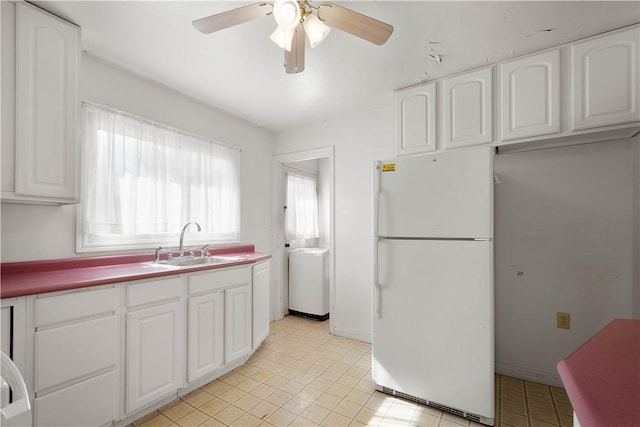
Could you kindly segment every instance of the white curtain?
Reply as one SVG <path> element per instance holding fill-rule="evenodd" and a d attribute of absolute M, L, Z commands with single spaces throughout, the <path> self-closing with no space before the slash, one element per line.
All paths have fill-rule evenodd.
<path fill-rule="evenodd" d="M 318 219 L 318 204 L 316 188 L 316 182 L 314 179 L 290 173 L 287 173 L 287 198 L 286 221 L 286 240 L 290 241 L 315 238 L 319 238 Z"/>
<path fill-rule="evenodd" d="M 240 226 L 240 150 L 195 137 L 164 126 L 89 104 L 84 104 L 85 123 L 83 207 L 83 234 L 85 246 L 117 247 L 122 246 L 145 246 L 177 242 L 176 237 L 183 224 L 196 220 L 202 227 L 202 231 L 191 238 L 208 243 L 235 242 L 239 240 Z"/>

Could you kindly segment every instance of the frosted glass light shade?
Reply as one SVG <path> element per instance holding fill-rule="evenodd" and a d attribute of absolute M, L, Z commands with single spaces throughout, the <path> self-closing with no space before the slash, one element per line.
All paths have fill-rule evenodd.
<path fill-rule="evenodd" d="M 295 26 L 292 30 L 279 25 L 274 32 L 270 35 L 270 39 L 279 46 L 287 51 L 291 51 L 292 43 L 295 31 Z"/>
<path fill-rule="evenodd" d="M 279 26 L 289 29 L 294 29 L 299 23 L 301 16 L 300 6 L 296 0 L 276 0 L 273 9 L 273 14 L 275 19 Z"/>
<path fill-rule="evenodd" d="M 320 44 L 327 36 L 330 32 L 331 28 L 326 25 L 316 16 L 312 14 L 306 16 L 303 24 L 305 32 L 309 40 L 311 48 L 313 48 Z"/>

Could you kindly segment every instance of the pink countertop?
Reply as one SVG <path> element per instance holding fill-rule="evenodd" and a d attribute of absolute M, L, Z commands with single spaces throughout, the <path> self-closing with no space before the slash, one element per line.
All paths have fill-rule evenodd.
<path fill-rule="evenodd" d="M 155 253 L 78 258 L 24 262 L 2 263 L 0 267 L 1 272 L 0 293 L 0 298 L 6 298 L 86 287 L 106 284 L 174 275 L 214 269 L 253 263 L 271 258 L 270 254 L 256 253 L 253 245 L 239 246 L 211 249 L 209 254 L 218 256 L 222 255 L 241 258 L 240 260 L 218 264 L 199 265 L 187 267 L 180 267 L 153 263 Z"/>
<path fill-rule="evenodd" d="M 558 369 L 578 420 L 582 427 L 599 426 L 640 426 L 640 411 L 638 405 L 640 401 L 640 320 L 616 319 L 609 324 L 568 357 L 558 364 Z"/>

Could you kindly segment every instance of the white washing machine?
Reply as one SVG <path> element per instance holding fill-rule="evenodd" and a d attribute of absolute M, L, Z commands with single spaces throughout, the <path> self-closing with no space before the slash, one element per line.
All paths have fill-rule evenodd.
<path fill-rule="evenodd" d="M 318 319 L 325 320 L 329 317 L 329 274 L 328 249 L 314 248 L 299 248 L 289 251 L 289 313 Z"/>

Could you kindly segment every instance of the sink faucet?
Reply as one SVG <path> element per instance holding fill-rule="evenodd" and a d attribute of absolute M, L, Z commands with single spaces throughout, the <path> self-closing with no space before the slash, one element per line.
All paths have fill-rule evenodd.
<path fill-rule="evenodd" d="M 184 234 L 186 230 L 191 224 L 195 224 L 197 227 L 198 231 L 201 231 L 201 227 L 198 223 L 194 221 L 195 222 L 189 222 L 184 225 L 181 231 L 180 236 L 179 247 L 179 251 L 178 255 L 179 257 L 183 255 L 183 244 Z"/>

